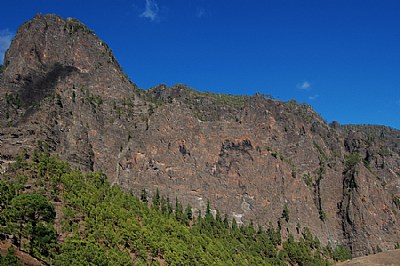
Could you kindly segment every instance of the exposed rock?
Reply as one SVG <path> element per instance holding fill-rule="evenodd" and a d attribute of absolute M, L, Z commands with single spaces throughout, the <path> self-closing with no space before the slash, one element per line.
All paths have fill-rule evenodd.
<path fill-rule="evenodd" d="M 140 90 L 129 81 L 114 58 L 110 49 L 88 28 L 73 18 L 65 20 L 55 15 L 38 16 L 21 26 L 5 58 L 5 69 L 0 74 L 0 164 L 2 168 L 23 150 L 33 151 L 39 140 L 47 144 L 49 150 L 82 169 L 106 172 L 111 182 L 139 195 L 142 188 L 153 192 L 157 188 L 172 199 L 178 197 L 183 204 L 190 203 L 194 210 L 204 210 L 209 199 L 213 208 L 235 217 L 239 223 L 274 224 L 281 220 L 284 236 L 288 231 L 297 236 L 296 226 L 307 227 L 325 244 L 345 243 L 356 256 L 374 252 L 377 245 L 384 250 L 393 248 L 400 238 L 400 208 L 396 203 L 400 196 L 400 132 L 386 127 L 370 126 L 342 126 L 337 123 L 329 125 L 309 106 L 291 101 L 284 103 L 258 94 L 252 97 L 244 96 L 219 95 L 199 92 L 182 85 L 171 86 L 161 85 L 146 91 Z M 288 223 L 281 216 L 286 205 L 289 213 Z"/>

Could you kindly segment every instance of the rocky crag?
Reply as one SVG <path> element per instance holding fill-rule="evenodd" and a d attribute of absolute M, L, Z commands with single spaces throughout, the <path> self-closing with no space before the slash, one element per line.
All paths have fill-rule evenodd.
<path fill-rule="evenodd" d="M 301 228 L 307 227 L 325 244 L 343 243 L 350 248 L 355 256 L 393 249 L 400 239 L 400 132 L 384 126 L 327 124 L 311 107 L 294 101 L 281 102 L 264 95 L 246 96 L 221 95 L 199 92 L 182 85 L 168 86 L 160 85 L 146 91 L 138 89 L 123 72 L 108 46 L 83 24 L 74 19 L 63 19 L 54 15 L 38 15 L 21 26 L 5 57 L 5 63 L 0 73 L 0 166 L 2 172 L 24 150 L 31 152 L 39 142 L 45 143 L 50 151 L 83 170 L 105 172 L 112 183 L 138 195 L 145 188 L 150 196 L 157 188 L 172 199 L 178 198 L 185 204 L 191 204 L 195 210 L 204 210 L 209 200 L 212 207 L 235 218 L 240 223 L 254 222 L 261 225 L 280 224 L 283 235 L 291 234 L 298 236 Z"/>

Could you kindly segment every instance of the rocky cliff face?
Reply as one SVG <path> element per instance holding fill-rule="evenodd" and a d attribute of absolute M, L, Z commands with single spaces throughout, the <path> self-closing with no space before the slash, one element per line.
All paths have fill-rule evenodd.
<path fill-rule="evenodd" d="M 325 244 L 343 243 L 350 247 L 354 255 L 363 255 L 380 249 L 392 249 L 400 239 L 400 132 L 386 127 L 356 125 L 352 126 L 329 125 L 309 106 L 290 101 L 286 103 L 258 95 L 252 97 L 220 95 L 199 92 L 181 85 L 170 87 L 162 85 L 143 92 L 128 80 L 113 56 L 111 50 L 91 31 L 77 20 L 71 19 L 66 20 L 54 15 L 38 16 L 21 26 L 5 57 L 5 67 L 0 76 L 0 159 L 2 172 L 24 148 L 31 152 L 39 141 L 46 143 L 51 151 L 82 169 L 106 172 L 112 183 L 138 194 L 145 188 L 151 194 L 157 188 L 172 199 L 177 197 L 185 204 L 190 203 L 195 210 L 204 210 L 209 199 L 212 207 L 232 216 L 240 223 L 254 222 L 261 225 L 281 223 L 283 236 L 289 233 L 297 235 L 306 226 Z M 288 209 L 287 219 L 282 218 L 283 209 Z"/>

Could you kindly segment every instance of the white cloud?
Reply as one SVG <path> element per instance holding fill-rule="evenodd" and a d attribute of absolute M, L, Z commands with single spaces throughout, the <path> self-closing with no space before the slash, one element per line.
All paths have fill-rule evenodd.
<path fill-rule="evenodd" d="M 320 97 L 319 96 L 318 94 L 314 94 L 316 95 L 309 96 L 308 99 L 313 100 L 314 100 Z"/>
<path fill-rule="evenodd" d="M 2 64 L 4 59 L 4 55 L 6 51 L 10 45 L 14 35 L 7 29 L 3 30 L 0 30 L 0 64 Z"/>
<path fill-rule="evenodd" d="M 299 83 L 295 86 L 299 89 L 304 90 L 310 90 L 311 88 L 311 83 L 307 81 L 303 81 L 302 83 Z"/>
<path fill-rule="evenodd" d="M 199 18 L 203 17 L 206 13 L 206 10 L 205 9 L 201 7 L 197 7 L 196 14 L 197 17 Z"/>
<path fill-rule="evenodd" d="M 151 20 L 151 21 L 155 21 L 158 20 L 158 15 L 159 9 L 158 5 L 155 0 L 146 0 L 146 6 L 144 12 L 140 14 L 140 17 L 147 18 Z"/>

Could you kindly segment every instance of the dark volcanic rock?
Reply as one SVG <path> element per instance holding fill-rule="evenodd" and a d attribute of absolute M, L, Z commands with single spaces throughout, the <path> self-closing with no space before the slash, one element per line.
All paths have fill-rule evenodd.
<path fill-rule="evenodd" d="M 161 85 L 146 91 L 141 91 L 127 79 L 107 46 L 88 28 L 73 18 L 65 20 L 55 15 L 38 16 L 21 27 L 6 54 L 5 69 L 0 75 L 0 160 L 2 172 L 23 148 L 31 152 L 40 140 L 46 143 L 51 151 L 80 168 L 105 172 L 113 183 L 137 194 L 143 189 L 153 191 L 157 188 L 172 199 L 176 197 L 198 210 L 204 210 L 209 199 L 213 207 L 236 218 L 239 223 L 253 222 L 264 225 L 281 221 L 283 236 L 290 232 L 298 237 L 296 226 L 307 227 L 325 244 L 343 243 L 350 246 L 355 256 L 374 252 L 377 246 L 383 249 L 392 249 L 400 239 L 400 142 L 400 132 L 386 127 L 368 126 L 341 126 L 337 123 L 329 125 L 308 106 L 291 101 L 284 103 L 257 94 L 253 97 L 222 95 L 199 92 L 182 85 L 171 87 Z M 289 211 L 288 223 L 281 216 L 286 205 Z"/>

